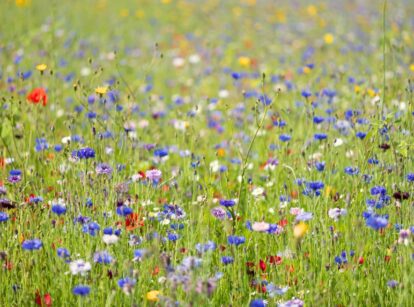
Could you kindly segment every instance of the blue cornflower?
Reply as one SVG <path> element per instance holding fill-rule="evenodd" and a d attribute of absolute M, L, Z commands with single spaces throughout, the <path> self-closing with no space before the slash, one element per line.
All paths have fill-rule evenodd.
<path fill-rule="evenodd" d="M 26 250 L 37 250 L 42 248 L 42 241 L 38 239 L 34 239 L 32 240 L 25 240 L 22 244 L 22 248 Z"/>
<path fill-rule="evenodd" d="M 316 191 L 322 189 L 324 187 L 324 183 L 319 181 L 314 181 L 316 182 L 307 182 L 306 185 L 309 189 Z"/>
<path fill-rule="evenodd" d="M 245 237 L 241 236 L 228 236 L 228 244 L 232 245 L 236 245 L 237 246 L 242 244 L 245 243 Z"/>
<path fill-rule="evenodd" d="M 154 150 L 154 156 L 160 157 L 161 158 L 168 155 L 168 150 L 163 148 L 158 149 Z"/>
<path fill-rule="evenodd" d="M 65 248 L 61 248 L 63 247 L 57 249 L 57 255 L 61 258 L 69 258 L 70 256 L 70 252 Z"/>
<path fill-rule="evenodd" d="M 369 217 L 366 218 L 366 225 L 376 230 L 378 230 L 384 228 L 388 225 L 388 215 L 381 215 L 373 214 L 369 214 Z"/>
<path fill-rule="evenodd" d="M 180 223 L 174 223 L 170 225 L 170 228 L 174 230 L 181 230 L 185 227 L 184 224 Z"/>
<path fill-rule="evenodd" d="M 8 220 L 9 218 L 8 214 L 4 212 L 0 212 L 0 222 L 4 222 Z"/>
<path fill-rule="evenodd" d="M 266 95 L 260 95 L 259 97 L 259 101 L 263 104 L 267 106 L 271 104 L 272 103 L 272 99 Z"/>
<path fill-rule="evenodd" d="M 230 256 L 223 256 L 221 259 L 222 263 L 226 265 L 230 264 L 234 262 L 234 258 Z"/>
<path fill-rule="evenodd" d="M 355 167 L 345 167 L 344 172 L 349 175 L 357 175 L 359 172 L 359 168 Z"/>
<path fill-rule="evenodd" d="M 37 152 L 45 150 L 49 148 L 49 146 L 46 139 L 44 138 L 36 138 L 35 143 L 36 143 L 35 148 L 35 149 Z"/>
<path fill-rule="evenodd" d="M 241 78 L 241 74 L 237 72 L 232 72 L 232 74 L 231 75 L 234 80 L 237 80 Z"/>
<path fill-rule="evenodd" d="M 319 124 L 323 122 L 325 120 L 324 117 L 320 116 L 314 116 L 313 121 L 315 124 Z"/>
<path fill-rule="evenodd" d="M 282 142 L 287 142 L 291 140 L 291 136 L 287 134 L 282 134 L 279 136 L 279 140 Z"/>
<path fill-rule="evenodd" d="M 92 236 L 95 236 L 96 234 L 100 229 L 100 225 L 94 222 L 90 222 L 92 223 L 86 224 L 83 227 L 83 231 L 84 233 L 88 233 Z"/>
<path fill-rule="evenodd" d="M 265 307 L 267 305 L 267 301 L 260 299 L 255 299 L 250 302 L 249 307 Z"/>
<path fill-rule="evenodd" d="M 149 252 L 145 249 L 138 249 L 134 251 L 134 258 L 141 259 Z"/>
<path fill-rule="evenodd" d="M 307 98 L 311 96 L 313 94 L 308 90 L 303 90 L 301 93 L 302 96 L 307 99 Z"/>
<path fill-rule="evenodd" d="M 370 164 L 376 165 L 379 164 L 379 160 L 375 158 L 369 158 L 368 161 L 369 165 Z"/>
<path fill-rule="evenodd" d="M 86 115 L 88 119 L 93 119 L 97 117 L 97 114 L 94 112 L 88 112 Z"/>
<path fill-rule="evenodd" d="M 174 233 L 168 233 L 167 238 L 169 241 L 173 241 L 174 242 L 178 240 L 179 239 L 179 235 Z"/>
<path fill-rule="evenodd" d="M 54 204 L 53 206 L 52 204 L 52 212 L 53 212 L 58 215 L 62 215 L 62 214 L 66 213 L 67 210 L 65 206 L 63 205 L 58 204 Z"/>
<path fill-rule="evenodd" d="M 195 247 L 196 249 L 199 253 L 203 253 L 208 251 L 211 250 L 211 251 L 215 250 L 217 246 L 214 242 L 210 241 L 206 242 L 208 243 L 204 243 L 206 244 L 197 243 Z"/>
<path fill-rule="evenodd" d="M 363 139 L 366 137 L 367 133 L 363 132 L 360 132 L 360 131 L 356 133 L 356 137 L 357 137 L 362 140 Z"/>
<path fill-rule="evenodd" d="M 75 150 L 72 153 L 72 157 L 76 157 L 80 159 L 85 159 L 94 158 L 95 156 L 95 151 L 91 148 L 81 148 L 83 149 Z"/>
<path fill-rule="evenodd" d="M 128 277 L 121 279 L 118 280 L 118 286 L 121 288 L 126 288 L 124 287 L 131 288 L 136 284 L 136 280 Z"/>
<path fill-rule="evenodd" d="M 317 140 L 322 140 L 327 139 L 327 134 L 323 133 L 315 133 L 314 135 L 314 139 Z"/>
<path fill-rule="evenodd" d="M 22 172 L 23 171 L 16 169 L 12 169 L 14 170 L 10 170 L 9 175 L 12 176 L 21 176 Z"/>
<path fill-rule="evenodd" d="M 64 147 L 60 144 L 58 144 L 54 146 L 54 150 L 57 152 L 61 152 L 63 148 Z"/>
<path fill-rule="evenodd" d="M 111 263 L 113 259 L 111 255 L 106 251 L 99 251 L 95 253 L 93 257 L 95 263 L 109 264 Z"/>
<path fill-rule="evenodd" d="M 85 296 L 89 294 L 90 292 L 90 287 L 85 285 L 78 285 L 74 287 L 72 291 L 74 295 Z"/>
<path fill-rule="evenodd" d="M 93 201 L 89 198 L 88 197 L 85 203 L 86 206 L 88 207 L 92 207 L 93 205 Z"/>
<path fill-rule="evenodd" d="M 320 172 L 323 171 L 325 168 L 325 164 L 327 164 L 323 161 L 321 162 L 316 162 L 315 164 L 315 168 L 318 169 L 316 170 Z"/>
<path fill-rule="evenodd" d="M 412 182 L 414 182 L 414 173 L 408 173 L 406 179 L 407 177 L 407 181 Z"/>
<path fill-rule="evenodd" d="M 386 195 L 386 188 L 382 186 L 376 186 L 372 187 L 370 193 L 371 191 L 371 195 Z"/>
<path fill-rule="evenodd" d="M 122 205 L 124 206 L 121 206 L 117 207 L 116 212 L 117 214 L 122 216 L 126 216 L 133 213 L 133 209 L 129 207 Z"/>
<path fill-rule="evenodd" d="M 237 203 L 234 200 L 230 199 L 226 200 L 228 199 L 222 199 L 219 201 L 220 205 L 221 205 L 227 208 L 232 207 Z"/>
<path fill-rule="evenodd" d="M 104 234 L 108 235 L 112 235 L 113 233 L 113 228 L 111 227 L 106 227 L 108 228 L 104 228 L 103 233 Z"/>
<path fill-rule="evenodd" d="M 74 222 L 75 224 L 77 223 L 84 224 L 88 223 L 91 219 L 91 218 L 86 216 L 78 215 L 78 216 L 74 218 Z"/>

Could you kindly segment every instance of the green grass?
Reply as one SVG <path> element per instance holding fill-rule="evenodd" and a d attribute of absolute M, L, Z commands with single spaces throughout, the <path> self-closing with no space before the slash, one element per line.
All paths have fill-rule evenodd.
<path fill-rule="evenodd" d="M 8 254 L 0 262 L 0 302 L 2 306 L 35 306 L 36 293 L 50 293 L 54 306 L 169 306 L 177 301 L 182 306 L 247 306 L 253 299 L 266 299 L 270 307 L 297 297 L 309 306 L 413 306 L 413 233 L 409 236 L 407 245 L 399 244 L 397 224 L 407 230 L 414 225 L 413 205 L 414 185 L 407 180 L 407 174 L 413 173 L 413 78 L 414 71 L 412 6 L 408 0 L 386 5 L 372 1 L 337 3 L 330 1 L 282 1 L 276 4 L 271 1 L 177 1 L 57 1 L 35 0 L 21 8 L 13 1 L 3 0 L 0 5 L 0 121 L 0 182 L 8 192 L 0 198 L 11 200 L 15 208 L 1 209 L 10 219 L 0 223 L 0 250 Z M 388 226 L 379 231 L 367 227 L 363 215 L 371 187 L 383 185 L 391 198 L 388 204 L 375 212 L 389 215 Z M 202 257 L 202 266 L 188 272 L 188 287 L 174 286 L 164 261 L 167 256 L 175 270 L 187 256 Z M 58 246 L 70 250 L 72 260 L 81 259 L 91 262 L 92 268 L 85 276 L 71 275 L 68 264 L 56 255 Z M 131 231 L 125 230 L 125 218 L 116 214 L 117 202 L 125 202 L 144 219 L 144 226 Z M 297 206 L 314 215 L 303 238 L 294 238 L 295 217 L 289 211 Z M 165 224 L 157 219 L 165 204 L 177 204 L 186 212 L 185 218 Z M 287 221 L 280 234 L 252 232 L 246 228 L 246 221 L 276 223 Z M 219 199 L 237 199 L 238 203 L 230 211 L 234 218 L 220 221 L 211 214 L 211 209 L 219 205 Z M 162 170 L 162 181 L 157 185 L 131 181 L 131 176 L 152 167 Z M 320 196 L 306 196 L 296 182 L 298 178 L 325 183 Z M 87 216 L 102 227 L 95 237 L 82 232 L 82 225 L 72 222 L 78 215 Z M 196 292 L 197 280 L 212 278 L 219 272 L 223 273 L 211 295 Z M 28 103 L 26 95 L 38 86 L 47 89 L 48 105 Z M 270 296 L 252 283 L 263 281 L 290 289 L 282 295 Z M 328 119 L 345 120 L 348 109 L 361 112 L 347 121 L 351 126 L 347 135 L 342 134 Z M 123 229 L 117 244 L 107 246 L 101 238 L 106 227 Z M 86 147 L 94 148 L 96 158 L 72 162 L 72 151 Z M 120 93 L 117 102 L 112 104 L 107 93 L 100 100 L 94 89 L 107 85 L 109 80 L 115 81 L 107 89 Z M 107 265 L 92 262 L 94 252 L 107 250 L 115 260 Z M 135 278 L 137 282 L 129 296 L 116 283 L 123 277 Z M 168 159 L 160 161 L 154 158 L 154 150 L 145 149 L 144 144 L 154 144 L 156 149 L 169 147 Z M 22 240 L 41 239 L 44 246 L 39 250 L 27 251 L 21 247 Z M 273 102 L 268 106 L 243 94 L 252 90 L 270 97 Z M 199 255 L 194 246 L 209 241 L 217 243 L 217 250 Z M 71 289 L 78 284 L 90 285 L 91 291 L 87 297 L 74 296 Z M 66 204 L 67 212 L 59 217 L 50 208 L 59 198 Z M 102 161 L 113 168 L 112 176 L 98 175 L 94 170 Z M 330 208 L 346 208 L 347 214 L 335 221 L 327 215 Z M 227 243 L 229 235 L 245 236 L 246 242 L 237 247 Z M 133 261 L 135 249 L 147 248 L 150 255 L 141 261 Z M 9 171 L 22 170 L 21 182 L 9 183 Z M 45 138 L 50 147 L 43 151 L 35 151 L 37 138 Z M 147 301 L 146 294 L 152 290 L 160 290 L 159 302 Z M 334 260 L 344 250 L 348 255 L 348 263 L 340 266 Z M 392 195 L 398 191 L 410 193 L 409 199 L 398 202 Z M 274 170 L 263 168 L 268 158 L 277 158 L 278 164 Z M 233 80 L 231 72 L 257 74 L 253 77 Z M 128 242 L 131 234 L 143 237 L 140 245 L 130 246 Z M 332 102 L 322 95 L 324 89 L 336 90 L 336 95 Z M 83 141 L 63 144 L 63 138 L 78 135 Z M 352 176 L 343 171 L 348 166 L 359 167 L 359 174 Z M 255 198 L 251 192 L 258 187 L 265 188 L 264 197 Z M 38 205 L 26 202 L 31 194 L 43 197 Z M 324 172 L 318 172 L 314 166 L 315 159 L 326 163 Z M 181 236 L 175 243 L 164 239 L 170 231 Z M 185 59 L 185 64 L 177 69 L 172 63 L 177 56 Z M 281 264 L 270 264 L 268 257 L 278 255 L 282 258 Z M 221 256 L 233 256 L 234 264 L 223 265 Z M 314 141 L 314 133 L 327 133 L 327 140 Z M 222 172 L 212 172 L 214 162 L 227 168 Z M 326 121 L 319 125 L 313 123 L 313 116 L 323 116 Z M 133 123 L 137 134 L 126 133 L 124 128 Z M 170 228 L 172 223 L 184 224 L 184 229 L 175 231 Z M 243 66 L 239 61 L 242 56 L 250 58 L 251 64 Z M 216 117 L 222 132 L 208 124 Z M 326 33 L 333 34 L 333 44 L 323 41 Z M 274 126 L 276 118 L 286 121 L 286 127 Z M 362 141 L 354 135 L 360 130 L 368 133 Z M 291 135 L 290 142 L 280 142 L 280 134 Z M 42 74 L 34 68 L 42 62 L 47 68 Z M 201 62 L 193 64 L 188 60 L 195 53 Z M 369 157 L 379 159 L 379 165 L 368 164 Z M 303 89 L 313 94 L 307 100 L 301 95 Z M 391 279 L 399 283 L 394 289 L 386 285 Z M 86 112 L 94 112 L 98 118 L 88 120 Z M 291 198 L 284 206 L 279 198 L 284 195 Z M 23 79 L 20 74 L 31 70 L 31 78 Z M 367 125 L 358 124 L 357 117 L 369 120 Z M 260 259 L 266 261 L 265 273 L 259 267 Z M 106 131 L 110 131 L 114 137 L 99 138 Z M 95 94 L 95 104 L 88 104 L 88 97 Z M 334 146 L 336 138 L 344 141 L 343 146 Z M 64 146 L 61 152 L 53 151 L 56 144 Z M 373 177 L 369 183 L 364 181 L 364 173 Z M 121 184 L 127 184 L 127 191 L 119 193 Z M 222 90 L 228 90 L 228 97 L 219 97 Z M 173 102 L 178 95 L 183 101 L 182 105 Z M 387 151 L 378 147 L 385 144 L 391 146 Z M 77 106 L 83 106 L 81 114 L 74 111 Z M 126 167 L 121 171 L 116 170 L 118 163 Z M 173 128 L 176 121 L 185 129 Z M 249 261 L 254 275 L 246 270 Z M 388 128 L 386 135 L 379 132 L 384 127 Z M 93 207 L 84 205 L 89 198 Z M 160 237 L 149 240 L 155 232 Z"/>

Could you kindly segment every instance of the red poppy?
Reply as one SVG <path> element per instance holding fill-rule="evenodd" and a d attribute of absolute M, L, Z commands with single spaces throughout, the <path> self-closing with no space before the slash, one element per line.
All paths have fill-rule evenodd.
<path fill-rule="evenodd" d="M 50 294 L 48 293 L 44 294 L 43 297 L 42 299 L 42 297 L 39 290 L 37 290 L 35 294 L 35 301 L 37 305 L 42 306 L 52 306 L 52 299 Z"/>
<path fill-rule="evenodd" d="M 275 264 L 278 265 L 282 263 L 282 257 L 275 255 L 277 256 L 269 256 L 267 257 L 269 261 L 270 264 L 275 265 Z"/>
<path fill-rule="evenodd" d="M 46 91 L 42 88 L 34 88 L 27 96 L 27 100 L 32 103 L 35 104 L 37 104 L 42 101 L 42 105 L 45 106 L 46 106 L 47 102 L 47 96 Z"/>
<path fill-rule="evenodd" d="M 127 214 L 125 221 L 126 230 L 130 231 L 140 227 L 144 226 L 144 221 L 141 219 L 139 214 L 137 213 L 132 213 L 128 215 Z"/>
<path fill-rule="evenodd" d="M 265 262 L 264 261 L 260 259 L 259 264 L 260 269 L 264 272 L 265 270 L 266 272 L 266 267 L 267 267 Z"/>

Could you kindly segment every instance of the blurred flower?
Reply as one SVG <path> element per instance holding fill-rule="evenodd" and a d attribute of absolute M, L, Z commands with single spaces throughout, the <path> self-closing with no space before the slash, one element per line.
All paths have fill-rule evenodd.
<path fill-rule="evenodd" d="M 301 238 L 307 233 L 308 229 L 308 225 L 303 222 L 297 223 L 294 227 L 293 233 L 295 238 Z"/>
<path fill-rule="evenodd" d="M 152 302 L 156 302 L 160 299 L 158 297 L 160 293 L 160 291 L 156 290 L 152 290 L 148 292 L 147 291 L 146 298 L 147 300 Z"/>
<path fill-rule="evenodd" d="M 136 283 L 136 280 L 128 277 L 118 280 L 118 286 L 122 289 L 125 294 L 129 295 L 132 291 L 132 290 Z"/>

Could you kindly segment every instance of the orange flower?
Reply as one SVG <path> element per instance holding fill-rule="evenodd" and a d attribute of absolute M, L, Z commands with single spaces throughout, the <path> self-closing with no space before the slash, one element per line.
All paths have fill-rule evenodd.
<path fill-rule="evenodd" d="M 144 226 L 144 222 L 141 218 L 140 220 L 140 215 L 137 213 L 132 213 L 128 215 L 127 215 L 125 220 L 125 224 L 126 230 L 131 231 L 137 228 L 142 227 Z"/>
<path fill-rule="evenodd" d="M 47 102 L 47 96 L 46 91 L 42 88 L 34 88 L 27 96 L 27 100 L 32 103 L 34 104 L 38 104 L 41 100 L 43 106 L 46 106 Z"/>

